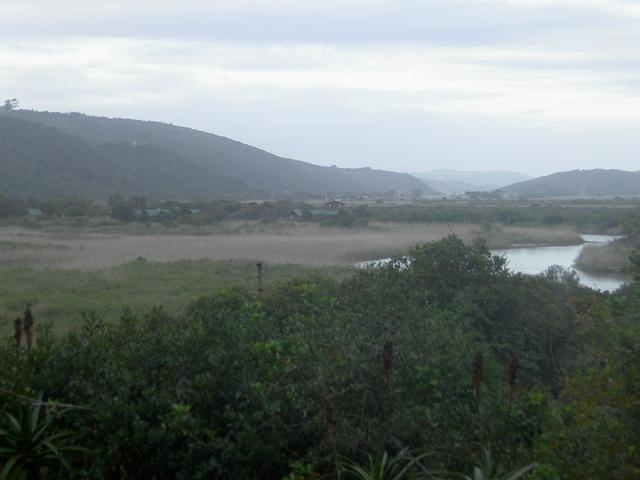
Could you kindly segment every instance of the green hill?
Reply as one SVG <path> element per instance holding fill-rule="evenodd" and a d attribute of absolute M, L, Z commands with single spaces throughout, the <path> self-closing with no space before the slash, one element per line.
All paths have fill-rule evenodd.
<path fill-rule="evenodd" d="M 592 169 L 594 170 L 577 170 L 557 173 L 527 181 L 517 183 L 501 189 L 505 193 L 527 197 L 602 197 L 625 196 L 640 196 L 640 172 L 633 172 L 617 170 Z"/>
<path fill-rule="evenodd" d="M 220 177 L 199 166 L 189 163 L 179 156 L 149 145 L 113 144 L 91 145 L 74 136 L 44 125 L 0 115 L 0 168 L 4 174 L 0 178 L 0 192 L 9 197 L 29 197 L 80 196 L 88 198 L 105 198 L 112 194 L 136 194 L 157 198 L 175 198 L 206 197 L 212 189 L 222 195 L 229 196 L 236 192 L 248 192 L 248 188 L 243 182 L 233 179 Z"/>
<path fill-rule="evenodd" d="M 162 123 L 88 116 L 77 113 L 56 113 L 19 110 L 1 114 L 2 126 L 0 137 L 0 165 L 7 166 L 10 173 L 0 184 L 0 192 L 11 195 L 19 192 L 24 195 L 90 194 L 94 197 L 103 197 L 111 193 L 140 194 L 156 197 L 172 197 L 191 198 L 201 197 L 279 195 L 290 193 L 325 194 L 329 192 L 342 193 L 367 193 L 421 189 L 426 193 L 436 193 L 425 184 L 411 175 L 370 169 L 346 169 L 319 166 L 274 155 L 260 149 L 217 135 Z"/>

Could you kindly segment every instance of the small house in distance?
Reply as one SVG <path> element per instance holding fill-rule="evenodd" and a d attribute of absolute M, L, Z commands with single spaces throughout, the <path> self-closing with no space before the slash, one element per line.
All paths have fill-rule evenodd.
<path fill-rule="evenodd" d="M 40 209 L 36 208 L 30 208 L 32 209 L 28 209 L 27 212 L 28 216 L 34 218 L 42 217 L 43 216 L 43 212 Z"/>
<path fill-rule="evenodd" d="M 291 210 L 288 216 L 289 220 L 302 220 L 304 216 L 303 210 L 299 209 L 294 209 L 292 210 Z"/>
<path fill-rule="evenodd" d="M 166 217 L 171 216 L 171 212 L 169 209 L 155 208 L 149 208 L 147 209 L 134 209 L 133 212 L 134 216 L 138 218 L 153 218 Z"/>

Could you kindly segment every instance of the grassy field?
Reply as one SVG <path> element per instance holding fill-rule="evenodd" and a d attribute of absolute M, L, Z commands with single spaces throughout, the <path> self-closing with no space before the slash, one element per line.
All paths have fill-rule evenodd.
<path fill-rule="evenodd" d="M 96 271 L 62 270 L 40 270 L 28 268 L 5 268 L 0 270 L 0 332 L 6 334 L 10 332 L 13 319 L 24 311 L 27 304 L 32 304 L 34 315 L 38 321 L 52 322 L 55 332 L 66 331 L 80 320 L 82 312 L 95 312 L 107 320 L 116 319 L 126 306 L 135 312 L 144 312 L 156 305 L 177 313 L 193 301 L 221 287 L 238 286 L 257 288 L 256 263 L 247 261 L 181 261 L 169 263 L 154 263 L 141 259 L 117 267 Z M 287 264 L 268 264 L 264 266 L 263 282 L 266 288 L 294 276 L 317 271 L 335 278 L 345 278 L 354 270 L 349 267 L 334 267 L 313 268 Z"/>
<path fill-rule="evenodd" d="M 0 227 L 0 332 L 10 331 L 12 321 L 30 302 L 38 319 L 54 323 L 55 331 L 63 331 L 77 323 L 83 311 L 94 311 L 108 320 L 117 317 L 125 306 L 140 313 L 156 305 L 177 312 L 193 301 L 219 287 L 235 285 L 255 287 L 255 261 L 266 262 L 265 283 L 272 284 L 301 273 L 318 270 L 327 275 L 337 278 L 351 274 L 354 263 L 405 253 L 412 245 L 437 240 L 453 232 L 467 242 L 482 236 L 492 248 L 502 248 L 517 244 L 576 244 L 581 238 L 571 230 L 516 227 L 478 226 L 469 224 L 449 225 L 374 224 L 365 229 L 341 229 L 283 222 L 274 224 L 226 222 L 220 225 L 197 231 L 150 226 L 150 232 L 117 231 L 115 225 L 104 228 L 48 228 Z"/>

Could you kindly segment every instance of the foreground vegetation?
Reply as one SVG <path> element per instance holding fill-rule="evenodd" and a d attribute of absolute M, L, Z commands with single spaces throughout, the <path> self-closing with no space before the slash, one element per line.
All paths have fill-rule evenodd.
<path fill-rule="evenodd" d="M 536 277 L 513 274 L 479 242 L 469 245 L 452 236 L 413 249 L 407 259 L 399 259 L 382 268 L 361 271 L 340 282 L 317 273 L 295 278 L 256 294 L 254 289 L 223 288 L 195 302 L 179 314 L 152 308 L 145 314 L 124 313 L 118 322 L 106 323 L 98 316 L 87 314 L 81 327 L 55 341 L 42 325 L 33 349 L 9 337 L 0 351 L 0 408 L 15 418 L 33 418 L 39 395 L 55 421 L 42 430 L 48 437 L 64 431 L 62 460 L 31 467 L 31 478 L 242 479 L 391 478 L 460 478 L 461 474 L 478 478 L 506 478 L 508 471 L 534 480 L 603 478 L 626 480 L 640 475 L 640 286 L 638 282 L 615 294 L 602 294 L 580 286 L 573 274 L 555 269 Z M 15 458 L 15 472 L 29 456 L 0 431 L 0 458 Z M 33 446 L 42 443 L 26 434 Z M 640 270 L 639 254 L 633 264 Z M 69 450 L 76 445 L 87 451 Z"/>

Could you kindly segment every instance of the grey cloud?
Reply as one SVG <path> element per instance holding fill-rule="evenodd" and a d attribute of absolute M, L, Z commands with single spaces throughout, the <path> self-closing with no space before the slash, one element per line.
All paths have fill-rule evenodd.
<path fill-rule="evenodd" d="M 18 97 L 26 108 L 84 111 L 93 114 L 167 121 L 226 135 L 286 156 L 329 165 L 374 167 L 410 171 L 447 167 L 474 169 L 519 169 L 534 175 L 561 169 L 600 167 L 636 169 L 640 151 L 636 125 L 630 123 L 640 91 L 639 17 L 603 5 L 624 5 L 619 1 L 586 6 L 577 1 L 517 2 L 502 0 L 379 0 L 306 2 L 229 0 L 227 9 L 221 3 L 201 0 L 168 1 L 66 1 L 71 10 L 61 10 L 62 1 L 0 0 L 0 15 L 8 19 L 0 33 L 0 87 L 10 97 Z M 594 104 L 565 118 L 546 118 L 542 108 L 580 108 L 583 99 Z M 93 42 L 104 48 L 96 55 L 82 49 Z M 584 120 L 581 115 L 593 112 L 609 116 Z M 441 108 L 444 102 L 452 102 L 455 108 Z"/>
<path fill-rule="evenodd" d="M 286 5 L 270 9 L 251 5 L 244 9 L 222 9 L 206 2 L 161 2 L 156 5 L 143 2 L 121 3 L 119 7 L 104 12 L 99 3 L 86 2 L 84 6 L 63 15 L 55 9 L 55 0 L 34 9 L 27 18 L 5 24 L 0 32 L 0 39 L 69 35 L 88 36 L 116 36 L 142 38 L 182 38 L 246 43 L 263 42 L 349 43 L 368 42 L 425 42 L 450 45 L 491 44 L 513 41 L 529 41 L 541 34 L 559 32 L 563 34 L 584 30 L 637 26 L 637 20 L 591 7 L 581 7 L 543 3 L 517 4 L 486 0 L 401 0 L 386 3 L 372 2 L 373 8 L 361 3 L 351 7 L 345 1 L 342 7 L 329 8 L 287 9 Z"/>

